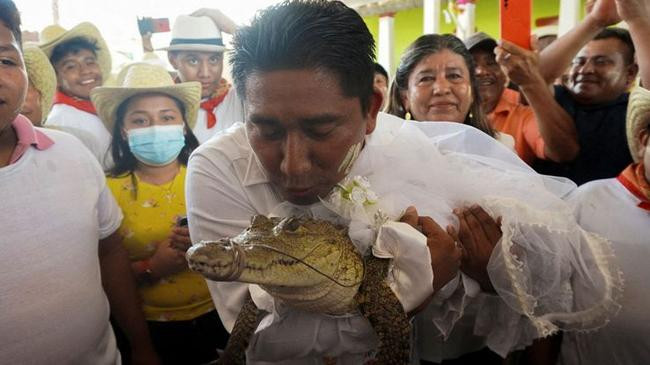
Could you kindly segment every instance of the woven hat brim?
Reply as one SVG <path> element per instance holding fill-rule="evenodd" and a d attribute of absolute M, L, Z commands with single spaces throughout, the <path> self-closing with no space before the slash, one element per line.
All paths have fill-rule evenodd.
<path fill-rule="evenodd" d="M 55 72 L 47 56 L 35 45 L 31 44 L 24 45 L 24 58 L 28 74 L 28 79 L 40 93 L 41 110 L 43 121 L 47 116 L 51 108 L 56 88 L 57 81 Z"/>
<path fill-rule="evenodd" d="M 644 88 L 639 86 L 632 91 L 629 98 L 626 119 L 626 130 L 629 149 L 634 161 L 635 162 L 639 162 L 638 152 L 640 147 L 639 138 L 640 132 L 650 124 L 650 91 Z"/>
<path fill-rule="evenodd" d="M 105 81 L 110 77 L 112 65 L 110 51 L 106 42 L 96 27 L 92 24 L 88 22 L 84 22 L 66 31 L 57 37 L 45 43 L 38 45 L 49 58 L 50 58 L 55 47 L 64 42 L 73 38 L 80 37 L 84 37 L 96 41 L 98 47 L 97 58 L 99 64 L 103 79 Z"/>
<path fill-rule="evenodd" d="M 186 82 L 169 86 L 153 87 L 97 87 L 91 91 L 91 99 L 97 110 L 99 116 L 109 132 L 113 134 L 113 129 L 116 122 L 116 112 L 120 105 L 127 99 L 136 95 L 151 93 L 158 93 L 168 95 L 177 99 L 185 106 L 185 113 L 184 117 L 191 130 L 195 127 L 201 96 L 201 86 L 199 82 Z"/>
<path fill-rule="evenodd" d="M 198 44 L 180 44 L 178 45 L 174 45 L 166 47 L 160 48 L 157 50 L 166 51 L 188 51 L 209 52 L 224 52 L 228 50 L 225 46 L 221 46 Z"/>

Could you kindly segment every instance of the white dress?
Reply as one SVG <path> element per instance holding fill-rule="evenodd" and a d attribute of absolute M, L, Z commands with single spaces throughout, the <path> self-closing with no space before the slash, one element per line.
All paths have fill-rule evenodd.
<path fill-rule="evenodd" d="M 606 179 L 591 182 L 581 186 L 569 200 L 574 207 L 578 222 L 586 229 L 600 234 L 610 239 L 625 280 L 625 287 L 621 301 L 622 309 L 606 326 L 594 332 L 582 333 L 568 333 L 564 334 L 561 357 L 562 364 L 571 365 L 633 365 L 650 363 L 650 310 L 650 266 L 648 262 L 650 255 L 650 212 L 637 207 L 639 200 L 632 194 L 616 179 Z"/>

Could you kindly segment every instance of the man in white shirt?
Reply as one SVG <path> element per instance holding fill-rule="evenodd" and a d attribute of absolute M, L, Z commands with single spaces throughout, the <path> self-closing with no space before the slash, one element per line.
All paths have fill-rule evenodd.
<path fill-rule="evenodd" d="M 123 217 L 107 186 L 101 168 L 87 149 L 74 137 L 58 131 L 34 128 L 27 118 L 18 114 L 27 91 L 27 81 L 20 43 L 20 18 L 12 0 L 0 0 L 0 150 L 0 219 L 2 223 L 0 269 L 0 364 L 121 364 L 109 318 L 109 309 L 119 323 L 126 329 L 133 348 L 134 364 L 158 364 L 140 307 L 127 255 L 116 232 Z"/>
<path fill-rule="evenodd" d="M 47 26 L 41 33 L 41 42 L 39 46 L 48 57 L 54 68 L 57 79 L 57 91 L 54 97 L 53 106 L 44 125 L 61 129 L 76 136 L 92 151 L 99 151 L 99 162 L 106 171 L 113 165 L 110 149 L 111 135 L 97 115 L 95 108 L 90 99 L 90 91 L 104 82 L 110 76 L 111 68 L 111 59 L 108 47 L 98 29 L 92 23 L 84 22 L 68 30 L 56 25 Z"/>
<path fill-rule="evenodd" d="M 219 131 L 226 129 L 234 123 L 243 121 L 243 111 L 241 102 L 226 80 L 222 76 L 224 51 L 226 50 L 221 35 L 221 30 L 232 34 L 236 29 L 235 23 L 219 11 L 215 9 L 199 9 L 191 15 L 181 15 L 175 21 L 171 32 L 172 37 L 169 47 L 166 47 L 169 61 L 176 71 L 181 82 L 196 81 L 201 83 L 202 91 L 200 108 L 193 131 L 199 142 L 203 143 Z"/>
<path fill-rule="evenodd" d="M 348 220 L 349 235 L 360 252 L 394 258 L 390 285 L 407 313 L 418 313 L 435 291 L 435 296 L 425 313 L 426 336 L 420 335 L 423 349 L 433 347 L 433 341 L 444 341 L 460 318 L 465 326 L 451 335 L 455 347 L 441 358 L 456 357 L 488 346 L 501 356 L 566 326 L 589 329 L 587 322 L 600 323 L 609 308 L 609 287 L 595 287 L 584 279 L 589 274 L 602 275 L 600 266 L 589 259 L 602 242 L 577 228 L 566 204 L 559 198 L 574 185 L 556 181 L 554 194 L 545 186 L 552 186 L 499 143 L 471 127 L 456 123 L 414 123 L 377 113 L 382 100 L 381 91 L 373 89 L 374 65 L 374 40 L 359 14 L 338 1 L 291 1 L 267 8 L 247 27 L 240 28 L 234 38 L 233 80 L 246 108 L 246 124 L 238 124 L 200 146 L 189 159 L 186 190 L 190 231 L 194 242 L 235 236 L 248 226 L 254 214 L 287 216 L 302 214 L 327 218 L 328 211 Z M 323 358 L 336 357 L 339 364 L 362 364 L 377 346 L 377 338 L 366 319 L 357 315 L 334 317 L 301 311 L 275 300 L 255 285 L 223 282 L 207 282 L 225 328 L 231 330 L 248 292 L 257 306 L 269 313 L 260 321 L 246 354 L 248 364 L 323 364 Z M 366 177 L 389 220 L 378 227 L 356 210 L 347 218 L 330 195 L 357 177 Z M 588 294 L 593 301 L 573 306 L 573 301 Z M 549 280 L 531 279 L 542 269 Z M 489 213 L 477 206 L 463 209 L 469 203 L 482 203 Z M 432 220 L 406 207 L 413 204 Z M 578 285 L 574 289 L 567 279 L 571 276 Z M 452 208 L 461 208 L 454 219 Z M 437 353 L 424 358 L 436 361 Z M 501 226 L 493 217 L 502 216 Z M 422 234 L 412 227 L 421 226 Z"/>

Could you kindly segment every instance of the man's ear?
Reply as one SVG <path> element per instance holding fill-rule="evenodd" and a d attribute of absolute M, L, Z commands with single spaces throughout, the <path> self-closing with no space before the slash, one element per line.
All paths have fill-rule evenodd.
<path fill-rule="evenodd" d="M 626 72 L 626 76 L 628 88 L 631 88 L 638 75 L 639 71 L 639 67 L 637 63 L 635 62 L 632 64 L 627 66 Z"/>
<path fill-rule="evenodd" d="M 369 108 L 368 115 L 368 121 L 366 125 L 366 135 L 370 134 L 375 130 L 377 120 L 377 116 L 380 110 L 383 100 L 383 95 L 379 89 L 373 88 L 373 92 L 370 98 Z"/>

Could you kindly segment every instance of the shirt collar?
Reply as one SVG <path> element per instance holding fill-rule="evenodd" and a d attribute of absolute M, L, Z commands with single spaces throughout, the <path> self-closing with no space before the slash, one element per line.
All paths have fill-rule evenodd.
<path fill-rule="evenodd" d="M 13 164 L 21 158 L 31 145 L 38 150 L 46 150 L 54 144 L 54 141 L 41 131 L 35 128 L 27 118 L 19 114 L 12 123 L 12 126 L 16 133 L 18 141 L 10 160 L 9 164 Z"/>
<path fill-rule="evenodd" d="M 247 187 L 258 184 L 269 183 L 270 181 L 267 177 L 265 172 L 254 152 L 249 145 L 249 154 L 246 168 L 243 180 L 243 185 Z"/>
<path fill-rule="evenodd" d="M 506 88 L 503 92 L 500 98 L 498 103 L 491 114 L 509 113 L 513 108 L 519 101 L 519 93 L 513 90 Z"/>

